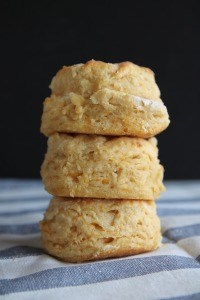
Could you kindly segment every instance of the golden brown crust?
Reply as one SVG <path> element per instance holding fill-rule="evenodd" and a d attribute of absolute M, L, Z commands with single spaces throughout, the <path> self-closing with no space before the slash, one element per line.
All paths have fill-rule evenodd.
<path fill-rule="evenodd" d="M 154 136 L 167 128 L 169 124 L 169 118 L 167 110 L 160 97 L 160 92 L 154 78 L 154 74 L 150 69 L 139 66 L 130 62 L 125 62 L 113 64 L 100 61 L 91 60 L 84 64 L 79 64 L 68 67 L 64 66 L 55 76 L 52 80 L 50 87 L 52 91 L 52 95 L 44 101 L 44 105 L 41 128 L 41 132 L 48 136 L 56 132 L 69 133 L 97 134 L 101 135 L 132 136 L 147 138 Z"/>
<path fill-rule="evenodd" d="M 58 96 L 62 96 L 72 92 L 87 98 L 102 88 L 106 88 L 119 91 L 149 99 L 160 99 L 160 92 L 158 87 L 155 82 L 154 73 L 147 68 L 141 67 L 130 62 L 126 62 L 117 64 L 106 63 L 99 61 L 92 60 L 84 64 L 79 64 L 68 67 L 64 66 L 56 75 L 53 79 L 50 86 L 52 93 Z"/>
<path fill-rule="evenodd" d="M 42 166 L 41 173 L 46 190 L 55 196 L 76 197 L 135 199 L 153 200 L 159 196 L 164 187 L 162 183 L 163 175 L 163 167 L 160 165 L 157 157 L 158 151 L 155 138 L 148 140 L 138 138 L 126 137 L 119 137 L 115 138 L 102 136 L 54 134 L 48 139 L 48 150 Z"/>
<path fill-rule="evenodd" d="M 169 124 L 169 120 L 167 110 L 161 100 L 149 100 L 121 92 L 107 89 L 102 89 L 93 94 L 88 99 L 74 93 L 70 93 L 64 96 L 57 96 L 53 95 L 45 100 L 42 118 L 41 132 L 48 136 L 56 132 L 71 133 L 97 134 L 102 135 L 114 135 L 118 136 L 125 135 L 135 136 L 143 138 L 154 136 L 164 130 Z"/>
<path fill-rule="evenodd" d="M 156 214 L 156 207 L 154 201 L 149 201 L 121 200 L 115 199 L 111 200 L 93 199 L 84 199 L 80 198 L 72 200 L 69 198 L 58 198 L 53 198 L 46 212 L 43 220 L 40 224 L 44 247 L 48 253 L 59 258 L 59 259 L 71 262 L 77 262 L 89 260 L 96 260 L 111 257 L 118 257 L 128 255 L 137 254 L 153 250 L 159 247 L 161 239 L 160 230 L 160 221 Z"/>

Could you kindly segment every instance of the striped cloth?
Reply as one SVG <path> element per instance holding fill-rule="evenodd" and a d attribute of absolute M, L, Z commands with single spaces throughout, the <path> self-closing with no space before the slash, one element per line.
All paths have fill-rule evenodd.
<path fill-rule="evenodd" d="M 38 223 L 42 218 L 50 197 L 43 189 L 41 182 L 36 180 L 0 180 L 0 187 L 0 299 L 57 299 L 124 299 L 200 299 L 200 181 L 172 182 L 167 182 L 167 191 L 158 202 L 158 213 L 161 218 L 163 239 L 163 246 L 158 250 L 150 253 L 123 258 L 76 264 L 65 263 L 57 260 L 45 254 L 41 248 L 41 243 Z"/>

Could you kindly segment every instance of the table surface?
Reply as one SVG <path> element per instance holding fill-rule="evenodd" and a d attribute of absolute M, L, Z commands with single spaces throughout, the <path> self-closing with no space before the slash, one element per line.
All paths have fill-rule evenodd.
<path fill-rule="evenodd" d="M 187 299 L 200 299 L 200 181 L 172 181 L 166 183 L 167 191 L 157 202 L 158 213 L 161 218 L 163 241 L 161 248 L 154 252 L 122 258 L 76 264 L 65 263 L 57 260 L 44 253 L 42 249 L 38 223 L 41 219 L 51 197 L 44 190 L 40 180 L 12 180 L 0 180 L 0 298 L 5 299 L 84 299 Z"/>

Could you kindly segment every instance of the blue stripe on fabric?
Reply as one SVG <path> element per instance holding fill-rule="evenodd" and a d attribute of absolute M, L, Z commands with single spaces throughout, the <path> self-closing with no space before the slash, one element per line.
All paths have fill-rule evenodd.
<path fill-rule="evenodd" d="M 10 189 L 19 189 L 19 186 L 22 190 L 22 188 L 27 187 L 33 187 L 33 186 L 38 188 L 42 188 L 42 181 L 39 179 L 29 179 L 25 178 L 21 179 L 11 178 L 1 178 L 0 181 L 0 188 L 5 189 L 10 191 Z"/>
<path fill-rule="evenodd" d="M 200 198 L 199 196 L 197 197 L 188 197 L 188 199 L 181 199 L 183 198 L 176 199 L 178 198 L 170 199 L 162 199 L 158 200 L 159 205 L 160 204 L 165 203 L 163 204 L 167 203 L 172 204 L 172 205 L 174 204 L 181 203 L 181 204 L 188 203 L 186 204 L 193 202 L 200 202 Z"/>
<path fill-rule="evenodd" d="M 17 246 L 13 247 L 3 250 L 0 251 L 0 259 L 11 259 L 23 257 L 32 256 L 37 256 L 43 254 L 45 254 L 44 253 L 43 249 L 39 248 L 32 247 L 28 246 Z"/>
<path fill-rule="evenodd" d="M 23 215 L 33 213 L 41 213 L 45 211 L 47 207 L 47 206 L 44 207 L 36 209 L 26 209 L 18 211 L 12 211 L 4 212 L 0 212 L 0 217 L 10 217 L 19 215 Z"/>
<path fill-rule="evenodd" d="M 200 214 L 200 209 L 197 209 L 193 208 L 195 209 L 186 208 L 182 209 L 184 208 L 161 208 L 158 204 L 158 207 L 157 212 L 160 217 L 171 216 L 188 215 L 196 215 Z"/>
<path fill-rule="evenodd" d="M 183 239 L 194 236 L 200 236 L 200 224 L 195 224 L 193 225 L 183 226 L 181 227 L 171 228 L 167 230 L 163 233 L 163 237 L 167 238 L 168 239 L 176 242 L 182 239 Z"/>
<path fill-rule="evenodd" d="M 175 244 L 176 242 L 171 240 L 164 236 L 162 236 L 162 243 L 165 244 L 173 244 L 171 243 Z"/>
<path fill-rule="evenodd" d="M 82 285 L 115 280 L 128 278 L 165 271 L 185 269 L 200 269 L 200 264 L 194 259 L 185 257 L 173 256 L 158 256 L 154 257 L 134 258 L 130 259 L 100 262 L 96 264 L 87 263 L 77 266 L 72 266 L 50 269 L 13 279 L 4 279 L 0 280 L 0 294 L 4 295 L 5 294 L 20 292 L 25 291 L 45 289 L 72 286 L 78 286 Z"/>
<path fill-rule="evenodd" d="M 8 225 L 0 225 L 0 234 L 18 234 L 22 235 L 31 234 L 39 233 L 39 225 L 38 223 L 34 223 L 32 224 L 20 224 L 14 225 L 16 224 Z"/>
<path fill-rule="evenodd" d="M 189 295 L 175 297 L 169 298 L 163 298 L 159 300 L 199 300 L 200 298 L 200 293 L 197 293 Z"/>
<path fill-rule="evenodd" d="M 13 203 L 18 203 L 25 202 L 25 203 L 33 201 L 33 202 L 38 201 L 49 201 L 50 198 L 47 194 L 46 196 L 26 197 L 25 196 L 21 197 L 14 198 L 14 197 L 7 199 L 1 199 L 0 197 L 0 205 L 3 204 L 9 204 L 7 205 L 12 204 L 13 206 Z"/>
<path fill-rule="evenodd" d="M 200 254 L 196 259 L 200 264 Z"/>

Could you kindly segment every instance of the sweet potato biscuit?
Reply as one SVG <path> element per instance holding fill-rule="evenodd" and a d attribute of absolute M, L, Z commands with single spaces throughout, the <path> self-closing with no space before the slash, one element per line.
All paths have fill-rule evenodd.
<path fill-rule="evenodd" d="M 71 133 L 97 134 L 104 135 L 127 135 L 147 138 L 156 135 L 165 129 L 169 124 L 169 120 L 167 110 L 161 100 L 150 100 L 121 92 L 112 90 L 105 88 L 94 93 L 90 98 L 86 98 L 74 93 L 70 93 L 64 96 L 55 96 L 53 95 L 45 100 L 42 121 L 41 130 L 47 137 L 56 132 Z"/>
<path fill-rule="evenodd" d="M 41 173 L 46 190 L 51 194 L 55 196 L 74 197 L 108 198 L 153 200 L 159 196 L 164 187 L 162 183 L 163 175 L 163 167 L 159 164 L 158 155 L 158 149 L 156 145 L 156 139 L 152 138 L 148 140 L 130 137 L 111 137 L 87 135 L 77 135 L 55 134 L 49 137 L 48 144 L 48 150 L 43 163 Z"/>
<path fill-rule="evenodd" d="M 161 239 L 160 228 L 160 221 L 156 214 L 156 207 L 154 201 L 117 200 L 87 199 L 79 198 L 75 199 L 55 197 L 51 201 L 43 220 L 40 225 L 44 247 L 48 253 L 62 260 L 72 262 L 78 262 L 90 260 L 96 260 L 111 257 L 117 257 L 141 253 L 153 250 L 159 247 Z"/>
<path fill-rule="evenodd" d="M 69 133 L 71 132 L 78 133 L 108 135 L 130 135 L 145 138 L 153 136 L 164 130 L 169 124 L 169 119 L 167 110 L 160 98 L 160 92 L 155 82 L 154 73 L 149 69 L 138 66 L 130 62 L 115 64 L 111 64 L 98 61 L 90 61 L 85 64 L 80 64 L 69 67 L 63 67 L 54 77 L 50 86 L 52 90 L 52 95 L 44 101 L 44 107 L 42 119 L 41 131 L 48 136 L 56 132 L 60 132 Z"/>
<path fill-rule="evenodd" d="M 54 95 L 62 96 L 72 92 L 87 98 L 99 90 L 106 88 L 117 91 L 119 91 L 149 99 L 160 99 L 160 92 L 158 86 L 156 85 L 153 71 L 147 68 L 141 67 L 131 62 L 124 62 L 116 64 L 107 63 L 100 61 L 91 60 L 84 64 L 79 64 L 67 67 L 65 66 L 60 70 L 52 80 L 50 87 Z"/>

